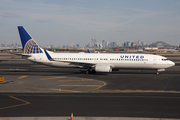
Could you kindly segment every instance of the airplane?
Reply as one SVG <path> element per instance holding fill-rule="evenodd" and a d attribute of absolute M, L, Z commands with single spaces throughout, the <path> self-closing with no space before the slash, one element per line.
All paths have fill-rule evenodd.
<path fill-rule="evenodd" d="M 135 54 L 121 53 L 117 54 L 111 53 L 63 53 L 55 53 L 41 48 L 30 35 L 24 28 L 23 26 L 18 26 L 18 29 L 23 49 L 24 53 L 22 54 L 22 58 L 24 58 L 30 61 L 50 66 L 56 67 L 67 68 L 67 67 L 76 68 L 86 69 L 86 74 L 93 73 L 99 73 L 97 72 L 104 73 L 108 73 L 116 70 L 125 69 L 136 69 L 141 70 L 139 69 L 157 70 L 157 74 L 162 71 L 165 71 L 165 69 L 171 67 L 175 65 L 175 63 L 162 56 L 150 54 Z"/>

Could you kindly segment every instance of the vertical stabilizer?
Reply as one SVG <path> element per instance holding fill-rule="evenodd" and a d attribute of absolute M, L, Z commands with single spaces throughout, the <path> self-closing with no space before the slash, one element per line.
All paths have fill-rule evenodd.
<path fill-rule="evenodd" d="M 41 48 L 39 46 L 29 34 L 23 27 L 24 26 L 18 26 L 18 29 L 21 40 L 22 45 L 24 53 L 28 54 L 35 53 L 43 53 Z"/>

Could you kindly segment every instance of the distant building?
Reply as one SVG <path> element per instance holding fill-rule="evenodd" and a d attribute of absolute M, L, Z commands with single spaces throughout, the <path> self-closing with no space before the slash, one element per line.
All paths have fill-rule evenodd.
<path fill-rule="evenodd" d="M 121 43 L 119 41 L 118 46 L 119 47 L 121 47 Z"/>
<path fill-rule="evenodd" d="M 109 46 L 108 42 L 105 42 L 105 47 L 109 47 Z"/>
<path fill-rule="evenodd" d="M 102 40 L 102 47 L 105 47 L 105 40 Z"/>
<path fill-rule="evenodd" d="M 126 46 L 126 43 L 124 42 L 123 46 Z"/>
<path fill-rule="evenodd" d="M 86 46 L 85 44 L 85 47 L 90 48 L 90 44 L 89 42 Z"/>
<path fill-rule="evenodd" d="M 71 48 L 73 48 L 73 43 L 71 43 Z"/>
<path fill-rule="evenodd" d="M 110 42 L 109 46 L 112 47 L 117 47 L 117 46 L 116 42 Z"/>
<path fill-rule="evenodd" d="M 81 46 L 78 44 L 76 44 L 76 47 L 79 48 Z"/>
<path fill-rule="evenodd" d="M 54 48 L 54 44 L 53 45 L 52 43 L 51 48 Z"/>
<path fill-rule="evenodd" d="M 131 47 L 135 46 L 134 45 L 134 42 L 131 42 Z"/>
<path fill-rule="evenodd" d="M 130 42 L 128 41 L 126 44 L 126 46 L 130 46 Z"/>

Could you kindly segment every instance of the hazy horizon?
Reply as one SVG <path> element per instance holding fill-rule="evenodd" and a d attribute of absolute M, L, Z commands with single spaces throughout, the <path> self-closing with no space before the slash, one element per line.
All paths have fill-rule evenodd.
<path fill-rule="evenodd" d="M 23 26 L 32 36 L 39 45 L 51 45 L 51 44 L 63 46 L 63 45 L 80 44 L 81 47 L 88 43 L 91 43 L 91 39 L 96 39 L 99 43 L 103 40 L 110 42 L 124 43 L 126 40 L 131 42 L 140 40 L 141 41 L 150 44 L 157 41 L 163 41 L 169 44 L 174 45 L 179 45 L 180 31 L 180 0 L 152 0 L 150 1 L 138 0 L 71 0 L 65 1 L 67 0 L 33 0 L 29 1 L 17 0 L 0 0 L 0 17 L 1 21 L 0 26 L 1 26 L 0 33 L 0 43 L 9 43 L 13 40 L 19 44 L 20 44 L 20 40 L 18 31 L 16 26 Z"/>

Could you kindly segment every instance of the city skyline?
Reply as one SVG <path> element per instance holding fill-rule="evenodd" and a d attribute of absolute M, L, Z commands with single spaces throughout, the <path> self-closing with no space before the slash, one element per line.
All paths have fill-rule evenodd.
<path fill-rule="evenodd" d="M 149 44 L 156 41 L 163 41 L 173 45 L 179 45 L 180 31 L 180 0 L 158 0 L 160 1 L 153 0 L 149 1 L 139 0 L 133 1 L 135 0 L 111 0 L 113 1 L 105 0 L 71 0 L 67 1 L 63 0 L 52 0 L 54 1 L 46 0 L 31 1 L 13 0 L 7 0 L 5 1 L 0 1 L 0 17 L 1 21 L 0 26 L 1 26 L 0 33 L 0 42 L 3 43 L 7 42 L 8 43 L 14 39 L 17 43 L 21 43 L 20 42 L 17 26 L 23 26 L 32 36 L 38 44 L 48 45 L 53 44 L 62 46 L 63 45 L 70 45 L 71 43 L 78 44 L 78 43 L 82 46 L 88 43 L 91 43 L 91 39 L 96 39 L 99 43 L 102 39 L 110 42 L 122 43 L 126 41 L 135 41 L 140 40 L 145 42 Z"/>
<path fill-rule="evenodd" d="M 68 48 L 66 47 L 71 48 L 106 48 L 121 47 L 144 47 L 148 46 L 152 44 L 153 44 L 155 43 L 148 44 L 145 42 L 139 40 L 137 41 L 126 41 L 122 43 L 118 42 L 120 43 L 113 42 L 109 42 L 105 40 L 102 40 L 102 42 L 97 42 L 96 40 L 96 43 L 92 43 L 92 41 L 90 45 L 90 43 L 88 43 L 83 46 L 81 46 L 78 42 L 77 44 L 71 43 L 71 45 L 61 45 L 63 46 L 51 44 L 49 45 L 40 45 L 41 47 L 48 48 Z M 19 44 L 13 40 L 12 39 L 11 43 L 0 43 L 0 47 L 20 47 L 23 45 Z M 158 46 L 162 46 L 163 48 L 163 45 L 162 44 L 158 44 Z M 157 41 L 154 43 L 160 42 L 160 43 L 164 41 Z M 169 43 L 164 43 L 167 44 Z M 177 44 L 176 46 L 178 46 Z M 93 39 L 92 40 L 93 42 Z"/>

